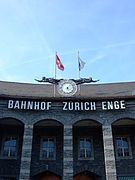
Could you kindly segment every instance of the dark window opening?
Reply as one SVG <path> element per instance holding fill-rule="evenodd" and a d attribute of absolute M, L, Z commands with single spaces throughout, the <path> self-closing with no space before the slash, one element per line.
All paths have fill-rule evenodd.
<path fill-rule="evenodd" d="M 130 142 L 128 137 L 118 137 L 115 139 L 116 143 L 116 154 L 118 158 L 125 158 L 131 156 Z"/>
<path fill-rule="evenodd" d="M 42 138 L 41 143 L 41 152 L 40 157 L 41 159 L 50 160 L 55 159 L 55 139 L 53 138 Z"/>
<path fill-rule="evenodd" d="M 79 141 L 79 159 L 91 159 L 93 156 L 92 140 L 89 138 L 80 138 Z"/>
<path fill-rule="evenodd" d="M 13 158 L 17 156 L 17 138 L 15 137 L 10 137 L 12 136 L 3 138 L 2 146 L 2 150 L 1 153 L 2 157 L 6 157 Z"/>

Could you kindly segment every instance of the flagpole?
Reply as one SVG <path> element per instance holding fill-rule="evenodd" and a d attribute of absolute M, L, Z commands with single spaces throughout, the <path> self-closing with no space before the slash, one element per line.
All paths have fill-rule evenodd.
<path fill-rule="evenodd" d="M 79 60 L 79 50 L 78 53 L 78 74 L 80 80 L 80 73 Z"/>
<path fill-rule="evenodd" d="M 79 50 L 78 53 L 78 74 L 80 80 L 80 71 L 79 58 Z M 79 94 L 80 96 L 81 90 L 81 85 L 79 83 L 78 88 Z"/>
<path fill-rule="evenodd" d="M 55 58 L 55 75 L 54 76 L 56 80 L 56 57 L 57 53 L 56 51 Z M 56 84 L 54 84 L 54 98 L 56 95 Z"/>
<path fill-rule="evenodd" d="M 56 70 L 57 72 L 56 67 L 56 59 L 57 53 L 56 51 L 55 60 L 55 80 L 56 78 Z"/>

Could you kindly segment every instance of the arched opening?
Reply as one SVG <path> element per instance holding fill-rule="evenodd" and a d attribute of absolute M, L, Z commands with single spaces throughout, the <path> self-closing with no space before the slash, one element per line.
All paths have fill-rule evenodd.
<path fill-rule="evenodd" d="M 104 159 L 103 140 L 102 129 L 102 125 L 98 122 L 94 120 L 89 119 L 85 119 L 75 123 L 73 126 L 73 143 L 74 163 L 74 172 L 78 172 L 78 169 L 81 169 L 88 170 L 97 174 L 101 174 L 101 176 L 104 176 L 105 174 Z M 88 173 L 87 172 L 86 170 L 85 173 L 77 174 L 79 175 L 74 176 L 75 180 L 79 180 L 80 178 L 85 179 L 89 179 L 93 178 L 92 174 Z M 97 167 L 98 165 L 98 169 Z"/>
<path fill-rule="evenodd" d="M 0 158 L 1 156 L 0 163 L 0 173 L 1 177 L 6 176 L 12 179 L 12 177 L 14 177 L 13 179 L 17 177 L 19 172 L 19 167 L 21 159 L 22 145 L 23 136 L 24 130 L 24 124 L 20 121 L 16 119 L 12 118 L 2 118 L 4 119 L 0 119 Z M 4 175 L 3 173 L 2 169 L 4 169 Z M 9 170 L 10 168 L 10 172 Z"/>
<path fill-rule="evenodd" d="M 58 174 L 62 174 L 63 166 L 62 168 L 63 160 L 63 125 L 59 122 L 55 120 L 51 119 L 45 119 L 38 122 L 34 125 L 33 136 L 32 155 L 31 169 L 33 174 L 38 173 L 37 170 L 39 169 L 39 172 L 49 171 L 54 172 L 61 172 Z M 46 173 L 45 172 L 45 177 L 47 177 Z"/>
<path fill-rule="evenodd" d="M 60 180 L 61 179 L 59 175 L 57 175 L 54 173 L 47 171 L 45 172 L 44 172 L 35 176 L 34 180 Z"/>
<path fill-rule="evenodd" d="M 24 126 L 24 123 L 17 119 L 12 118 L 8 117 L 9 118 L 4 118 L 0 119 L 0 126 L 4 126 L 4 125 L 12 127 L 15 126 L 21 126 L 19 127 Z"/>
<path fill-rule="evenodd" d="M 113 134 L 114 146 L 116 161 L 116 165 L 117 175 L 119 176 L 122 174 L 118 174 L 121 172 L 121 169 L 126 169 L 126 172 L 123 171 L 123 180 L 127 175 L 127 174 L 131 176 L 134 175 L 135 177 L 135 173 L 133 169 L 131 167 L 130 169 L 129 163 L 133 168 L 135 165 L 135 160 L 134 162 L 135 156 L 134 152 L 135 146 L 134 140 L 135 138 L 135 119 L 125 118 L 121 119 L 119 119 L 112 124 L 112 130 Z M 125 177 L 124 175 L 125 173 Z"/>
<path fill-rule="evenodd" d="M 135 119 L 127 118 L 121 118 L 123 119 L 119 119 L 113 122 L 112 125 L 113 127 L 118 126 L 116 127 L 120 126 L 118 127 L 122 126 L 120 127 L 125 126 L 131 126 L 135 125 Z"/>
<path fill-rule="evenodd" d="M 99 178 L 100 177 L 95 174 L 88 171 L 84 171 L 84 172 L 79 173 L 74 176 L 73 180 L 98 180 Z"/>

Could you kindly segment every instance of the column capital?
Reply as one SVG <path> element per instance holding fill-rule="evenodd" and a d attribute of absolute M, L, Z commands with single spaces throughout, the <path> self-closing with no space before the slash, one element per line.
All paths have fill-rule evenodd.
<path fill-rule="evenodd" d="M 64 129 L 72 129 L 72 125 L 64 125 Z"/>
<path fill-rule="evenodd" d="M 33 124 L 25 124 L 24 127 L 25 128 L 29 129 L 33 129 Z"/>

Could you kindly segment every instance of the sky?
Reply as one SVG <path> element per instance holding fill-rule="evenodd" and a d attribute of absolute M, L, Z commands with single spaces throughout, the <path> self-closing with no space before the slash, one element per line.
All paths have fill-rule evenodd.
<path fill-rule="evenodd" d="M 32 83 L 38 83 L 33 79 L 42 79 L 43 76 L 48 77 L 55 77 L 55 56 L 57 52 L 65 69 L 61 71 L 57 69 L 56 78 L 70 79 L 71 78 L 78 79 L 78 51 L 81 59 L 86 62 L 86 63 L 80 74 L 82 78 L 92 77 L 94 80 L 99 79 L 99 83 L 105 83 L 126 82 L 135 81 L 135 0 L 0 0 L 0 81 L 6 81 Z"/>

